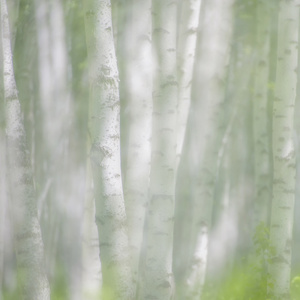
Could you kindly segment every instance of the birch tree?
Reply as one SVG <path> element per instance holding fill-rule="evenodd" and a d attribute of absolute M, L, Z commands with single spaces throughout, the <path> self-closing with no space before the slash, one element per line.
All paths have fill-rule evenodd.
<path fill-rule="evenodd" d="M 98 232 L 97 227 L 95 223 L 95 206 L 94 187 L 92 175 L 91 165 L 89 160 L 87 161 L 86 182 L 86 192 L 83 215 L 83 221 L 82 228 L 83 226 L 82 249 L 82 259 L 83 277 L 82 275 L 83 283 L 83 296 L 87 299 L 94 299 L 100 291 L 102 286 L 102 279 L 101 266 L 99 254 L 99 245 Z M 90 151 L 91 145 L 89 141 L 88 146 L 88 151 Z"/>
<path fill-rule="evenodd" d="M 3 100 L 0 103 L 0 163 L 1 167 L 0 172 L 0 299 L 2 299 L 2 287 L 4 275 L 4 246 L 5 240 L 4 242 L 5 230 L 5 222 L 7 194 L 7 190 L 6 189 L 7 185 L 6 178 L 7 180 L 6 173 L 6 156 L 5 145 L 6 147 L 5 138 L 5 104 Z M 2 42 L 0 38 L 0 97 L 4 99 L 3 80 L 3 63 L 2 46 Z M 0 28 L 0 36 L 2 36 L 1 31 L 1 25 Z"/>
<path fill-rule="evenodd" d="M 119 82 L 113 35 L 111 15 L 111 4 L 109 0 L 91 1 L 84 1 L 87 43 L 89 59 L 90 93 L 90 106 L 89 127 L 92 144 L 90 155 L 92 166 L 95 189 L 96 213 L 96 221 L 98 229 L 103 280 L 104 287 L 108 288 L 114 295 L 115 299 L 134 299 L 134 294 L 130 262 L 130 257 L 126 224 L 126 216 L 123 195 L 120 161 L 120 110 L 118 80 Z"/>
<path fill-rule="evenodd" d="M 37 75 L 36 61 L 37 53 L 36 33 L 34 7 L 34 2 L 29 0 L 22 0 L 20 4 L 20 12 L 18 16 L 17 29 L 14 53 L 14 65 L 16 82 L 20 96 L 20 100 L 24 117 L 24 123 L 27 139 L 28 146 L 31 156 L 31 162 L 34 173 L 36 169 L 36 146 L 35 142 L 37 129 L 36 122 L 36 104 L 38 100 L 37 94 L 34 88 L 34 83 L 36 79 Z"/>
<path fill-rule="evenodd" d="M 35 194 L 32 178 L 32 172 L 28 152 L 26 148 L 26 137 L 21 112 L 17 89 L 14 76 L 10 37 L 7 8 L 5 0 L 1 0 L 1 19 L 3 70 L 5 108 L 6 118 L 6 129 L 7 153 L 9 168 L 9 185 L 12 202 L 12 210 L 15 230 L 16 249 L 19 271 L 22 277 L 23 291 L 23 299 L 50 299 L 50 290 L 44 267 L 44 253 L 43 244 L 40 227 L 38 221 Z"/>
<path fill-rule="evenodd" d="M 224 99 L 224 91 L 222 85 L 226 77 L 226 68 L 229 56 L 232 26 L 232 10 L 233 0 L 214 0 L 205 2 L 202 8 L 203 16 L 201 25 L 201 38 L 198 42 L 197 48 L 197 52 L 192 91 L 192 103 L 190 113 L 192 131 L 189 148 L 192 164 L 189 166 L 190 170 L 190 177 L 193 178 L 193 188 L 192 192 L 193 202 L 192 240 L 194 241 L 191 250 L 191 257 L 196 255 L 197 259 L 190 262 L 190 270 L 198 276 L 187 275 L 187 298 L 196 299 L 200 297 L 205 277 L 207 261 L 207 246 L 214 196 L 214 191 L 217 169 L 218 152 L 224 131 L 224 117 L 222 114 L 222 107 Z M 200 248 L 201 258 L 197 253 Z M 195 127 L 199 131 L 194 131 Z"/>
<path fill-rule="evenodd" d="M 69 254 L 62 259 L 63 266 L 67 275 L 67 281 L 70 286 L 70 295 L 71 299 L 81 298 L 81 246 L 80 236 L 81 238 L 81 213 L 84 194 L 84 187 L 83 168 L 75 163 L 76 156 L 72 148 L 74 144 L 74 117 L 73 96 L 70 88 L 69 73 L 70 64 L 68 55 L 66 27 L 63 4 L 62 0 L 49 1 L 35 1 L 36 11 L 36 21 L 39 28 L 37 32 L 39 77 L 39 96 L 41 111 L 41 118 L 39 119 L 42 129 L 41 140 L 43 145 L 40 149 L 40 153 L 45 162 L 42 171 L 42 178 L 39 183 L 45 189 L 50 184 L 49 190 L 44 202 L 40 201 L 40 207 L 43 223 L 51 226 L 45 226 L 47 239 L 48 261 L 52 276 L 56 270 L 56 260 L 60 249 Z"/>
<path fill-rule="evenodd" d="M 178 114 L 177 119 L 177 149 L 176 168 L 178 168 L 185 136 L 191 99 L 191 92 L 192 82 L 197 36 L 199 30 L 198 26 L 200 18 L 200 11 L 202 0 L 188 0 L 182 2 L 179 21 L 178 50 L 178 106 L 177 110 Z"/>
<path fill-rule="evenodd" d="M 172 266 L 173 240 L 175 179 L 176 149 L 176 131 L 175 133 L 177 112 L 176 108 L 177 104 L 176 51 L 176 33 L 177 1 L 163 1 L 156 0 L 152 1 L 153 9 L 153 38 L 154 54 L 156 61 L 154 73 L 153 102 L 152 148 L 149 203 L 147 215 L 145 236 L 146 241 L 142 273 L 143 279 L 141 290 L 140 299 L 171 299 L 174 289 Z"/>
<path fill-rule="evenodd" d="M 299 12 L 298 1 L 280 1 L 278 25 L 278 38 L 277 61 L 276 79 L 275 96 L 273 104 L 273 131 L 272 135 L 273 151 L 273 190 L 271 220 L 270 235 L 271 244 L 274 249 L 274 255 L 269 265 L 269 271 L 270 275 L 269 284 L 269 292 L 271 299 L 290 299 L 289 291 L 290 283 L 291 261 L 291 254 L 293 223 L 295 190 L 295 163 L 294 128 L 294 109 L 296 93 L 297 73 L 298 44 Z"/>
<path fill-rule="evenodd" d="M 271 9 L 269 1 L 257 1 L 257 12 L 256 47 L 256 63 L 254 80 L 253 113 L 254 150 L 255 169 L 255 225 L 257 226 L 261 221 L 268 225 L 271 191 L 270 145 L 269 136 L 270 121 L 268 113 L 269 71 L 269 64 L 271 28 Z"/>
<path fill-rule="evenodd" d="M 152 64 L 151 41 L 152 37 L 151 32 L 151 0 L 143 0 L 145 1 L 134 0 L 131 4 L 130 15 L 129 13 L 126 29 L 124 33 L 127 47 L 125 55 L 126 59 L 124 69 L 125 76 L 124 79 L 127 90 L 128 101 L 126 107 L 128 124 L 128 140 L 126 149 L 127 153 L 124 190 L 125 201 L 128 224 L 129 243 L 133 260 L 133 271 L 134 281 L 138 282 L 138 267 L 143 237 L 143 233 L 146 207 L 148 202 L 148 195 L 150 170 L 151 146 L 152 95 Z"/>
<path fill-rule="evenodd" d="M 5 236 L 6 232 L 5 230 L 6 226 L 7 202 L 7 193 L 6 160 L 6 151 L 5 147 L 6 145 L 5 140 L 4 123 L 4 119 L 5 115 L 4 114 L 5 110 L 3 101 L 1 101 L 0 106 L 0 166 L 1 164 L 0 173 L 0 299 L 2 299 L 2 285 L 4 276 L 5 242 Z M 0 87 L 0 95 L 3 96 L 3 91 Z M 3 74 L 2 69 L 0 66 L 0 73 Z M 1 48 L 0 51 L 1 54 Z"/>

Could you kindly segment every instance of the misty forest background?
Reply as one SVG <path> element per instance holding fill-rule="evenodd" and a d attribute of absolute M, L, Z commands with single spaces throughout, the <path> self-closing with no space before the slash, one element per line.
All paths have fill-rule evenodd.
<path fill-rule="evenodd" d="M 48 300 L 52 299 L 157 300 L 181 299 L 201 300 L 300 299 L 300 174 L 297 159 L 300 154 L 300 119 L 299 18 L 300 1 L 295 0 L 1 0 L 0 80 L 0 299 Z"/>

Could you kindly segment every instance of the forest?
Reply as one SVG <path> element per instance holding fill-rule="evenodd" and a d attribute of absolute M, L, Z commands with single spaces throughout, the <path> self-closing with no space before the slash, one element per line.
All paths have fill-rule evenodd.
<path fill-rule="evenodd" d="M 299 69 L 300 0 L 0 0 L 0 300 L 300 300 L 300 183 L 300 91 Z"/>

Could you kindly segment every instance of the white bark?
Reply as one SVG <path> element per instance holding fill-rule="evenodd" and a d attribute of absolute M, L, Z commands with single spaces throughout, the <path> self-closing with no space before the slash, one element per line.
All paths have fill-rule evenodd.
<path fill-rule="evenodd" d="M 10 0 L 12 1 L 8 1 L 8 8 L 9 22 L 9 26 L 11 34 L 11 47 L 13 53 L 14 49 L 14 48 L 17 30 L 17 25 L 19 14 L 19 10 L 20 0 Z"/>
<path fill-rule="evenodd" d="M 74 134 L 72 126 L 74 121 L 72 102 L 72 95 L 70 88 L 68 69 L 70 67 L 68 57 L 67 42 L 63 5 L 62 0 L 45 1 L 35 1 L 36 10 L 37 30 L 39 73 L 39 90 L 41 113 L 40 119 L 42 130 L 42 134 L 39 148 L 41 157 L 44 161 L 43 168 L 40 168 L 42 175 L 38 183 L 44 186 L 42 190 L 47 190 L 48 183 L 51 182 L 45 201 L 40 201 L 42 221 L 46 220 L 48 214 L 46 233 L 47 257 L 48 268 L 52 276 L 57 266 L 55 262 L 59 245 L 67 255 L 63 262 L 63 267 L 66 271 L 70 294 L 70 299 L 75 300 L 81 298 L 81 224 L 81 214 L 84 195 L 84 184 L 83 171 L 75 162 L 75 154 L 71 147 Z"/>
<path fill-rule="evenodd" d="M 140 254 L 143 238 L 143 233 L 146 207 L 148 202 L 148 193 L 150 178 L 151 138 L 152 102 L 152 80 L 151 25 L 151 0 L 136 0 L 132 2 L 131 17 L 128 22 L 125 34 L 125 40 L 127 45 L 127 49 L 125 65 L 125 82 L 127 90 L 128 103 L 126 109 L 129 122 L 128 130 L 127 163 L 125 174 L 124 194 L 128 224 L 129 243 L 133 260 L 133 271 L 134 281 L 138 282 L 138 267 Z"/>
<path fill-rule="evenodd" d="M 176 33 L 177 1 L 162 1 L 156 0 L 151 2 L 153 3 L 153 37 L 154 51 L 157 61 L 154 80 L 153 101 L 152 150 L 150 184 L 150 194 L 146 225 L 146 242 L 143 266 L 143 284 L 141 288 L 141 292 L 140 299 L 171 299 L 174 289 L 172 265 L 173 243 L 174 211 L 175 178 L 176 148 L 177 88 L 176 67 Z"/>
<path fill-rule="evenodd" d="M 86 184 L 86 193 L 84 209 L 83 215 L 83 236 L 82 240 L 83 244 L 83 248 L 82 253 L 83 259 L 83 293 L 84 299 L 95 299 L 100 292 L 102 285 L 102 279 L 101 266 L 99 254 L 99 245 L 98 232 L 97 227 L 95 221 L 95 208 L 94 187 L 91 166 L 89 161 L 87 161 Z M 88 145 L 88 149 L 90 149 L 90 142 Z"/>
<path fill-rule="evenodd" d="M 4 128 L 2 128 L 3 124 L 2 116 L 2 112 L 0 112 L 0 166 L 1 164 L 0 173 L 0 300 L 2 295 L 2 286 L 4 275 L 4 263 L 5 231 L 6 219 L 5 217 L 7 212 L 6 208 L 7 204 L 7 193 L 6 170 L 6 156 L 5 145 L 6 147 L 5 139 Z M 0 104 L 0 109 L 4 108 L 4 105 Z"/>
<path fill-rule="evenodd" d="M 7 191 L 6 160 L 6 154 L 5 147 L 6 149 L 5 134 L 5 105 L 4 101 L 0 101 L 0 167 L 1 165 L 0 172 L 0 299 L 2 299 L 2 287 L 4 275 L 4 261 L 5 223 L 6 208 L 7 198 Z M 3 63 L 2 46 L 2 42 L 0 38 L 0 98 L 4 98 L 3 81 Z M 1 35 L 1 25 L 0 28 L 0 37 Z"/>
<path fill-rule="evenodd" d="M 177 146 L 176 169 L 178 169 L 184 142 L 189 110 L 190 109 L 191 95 L 192 80 L 195 57 L 196 43 L 199 30 L 198 26 L 200 17 L 199 18 L 202 0 L 185 0 L 181 4 L 180 28 L 178 40 L 178 103 L 177 112 L 178 112 L 177 119 Z"/>
<path fill-rule="evenodd" d="M 209 237 L 212 209 L 214 198 L 214 190 L 218 164 L 218 152 L 221 145 L 221 139 L 225 132 L 224 115 L 224 111 L 222 107 L 224 99 L 224 91 L 222 86 L 226 75 L 226 69 L 229 57 L 232 27 L 232 12 L 233 0 L 213 0 L 204 2 L 202 9 L 203 15 L 201 26 L 201 40 L 199 40 L 198 45 L 192 92 L 192 103 L 190 112 L 191 122 L 191 134 L 190 157 L 191 155 L 190 175 L 193 181 L 192 199 L 193 203 L 192 238 L 195 242 L 201 231 L 205 227 L 207 228 Z M 195 273 L 200 274 L 195 282 L 187 290 L 191 291 L 191 299 L 197 298 L 202 289 L 204 283 L 207 258 L 203 256 L 196 267 L 203 270 Z M 200 246 L 196 244 L 192 246 L 192 254 Z M 191 261 L 191 270 L 195 268 L 193 260 Z M 197 293 L 192 291 L 197 289 Z"/>
<path fill-rule="evenodd" d="M 4 86 L 4 91 L 6 119 L 7 155 L 8 155 L 10 192 L 12 199 L 12 209 L 16 242 L 16 249 L 19 271 L 22 276 L 22 283 L 24 288 L 23 295 L 23 299 L 50 300 L 50 290 L 44 267 L 44 253 L 43 244 L 40 227 L 38 222 L 32 175 L 28 152 L 26 148 L 26 139 L 16 85 L 14 76 L 8 19 L 6 0 L 1 0 L 1 15 L 3 62 Z"/>
<path fill-rule="evenodd" d="M 120 105 L 119 100 L 118 73 L 113 36 L 111 12 L 111 4 L 109 0 L 92 1 L 84 1 L 87 43 L 90 73 L 90 106 L 89 127 L 92 139 L 92 145 L 90 155 L 94 179 L 96 208 L 96 221 L 98 229 L 103 280 L 104 288 L 110 289 L 116 299 L 129 300 L 135 299 L 131 271 L 125 208 L 123 195 L 120 160 Z"/>
<path fill-rule="evenodd" d="M 273 189 L 270 236 L 271 245 L 274 247 L 274 255 L 269 265 L 270 281 L 273 285 L 273 289 L 269 289 L 272 299 L 290 299 L 289 291 L 290 283 L 291 261 L 291 253 L 293 224 L 295 189 L 295 150 L 293 134 L 294 134 L 294 109 L 296 93 L 297 76 L 298 52 L 299 10 L 298 1 L 281 1 L 279 9 L 277 63 L 275 96 L 273 104 Z"/>
<path fill-rule="evenodd" d="M 270 3 L 267 1 L 259 1 L 257 4 L 257 18 L 256 49 L 256 66 L 254 79 L 253 114 L 254 149 L 254 156 L 255 164 L 254 168 L 255 174 L 255 225 L 257 226 L 261 221 L 268 225 L 269 222 L 269 217 L 271 194 L 271 188 L 270 149 L 268 135 L 269 137 L 269 118 L 268 109 L 269 75 L 269 66 L 271 27 Z"/>

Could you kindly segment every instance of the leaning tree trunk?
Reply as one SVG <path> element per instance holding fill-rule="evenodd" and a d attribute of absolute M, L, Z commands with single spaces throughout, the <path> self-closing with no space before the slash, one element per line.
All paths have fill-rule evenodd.
<path fill-rule="evenodd" d="M 8 19 L 6 0 L 1 0 L 1 18 L 3 62 L 4 86 L 4 92 L 6 119 L 6 130 L 7 152 L 9 171 L 9 185 L 12 202 L 12 213 L 16 243 L 16 249 L 19 271 L 24 289 L 23 298 L 33 300 L 50 299 L 50 290 L 44 267 L 44 251 L 40 227 L 38 221 L 35 194 L 33 183 L 33 179 L 29 156 L 26 146 L 26 139 L 17 89 L 14 76 Z"/>
<path fill-rule="evenodd" d="M 118 74 L 113 35 L 110 0 L 92 0 L 84 2 L 88 54 L 89 58 L 90 88 L 90 105 L 89 128 L 91 136 L 91 148 L 90 155 L 94 180 L 96 208 L 96 221 L 98 228 L 104 290 L 107 289 L 114 294 L 115 299 L 130 300 L 134 299 L 134 294 L 130 263 L 130 257 L 126 224 L 126 216 L 123 195 L 120 160 L 120 112 Z"/>
<path fill-rule="evenodd" d="M 153 35 L 154 55 L 156 59 L 156 64 L 153 93 L 153 114 L 152 137 L 152 148 L 149 201 L 145 231 L 146 239 L 145 251 L 142 264 L 143 280 L 139 299 L 157 299 L 166 300 L 170 299 L 174 290 L 172 265 L 173 245 L 174 210 L 175 179 L 176 141 L 177 93 L 176 62 L 176 30 L 177 2 L 154 0 L 153 2 Z"/>
<path fill-rule="evenodd" d="M 289 1 L 282 0 L 280 3 L 278 27 L 278 43 L 277 58 L 276 87 L 273 105 L 273 192 L 271 217 L 270 238 L 271 245 L 274 247 L 274 254 L 269 264 L 269 283 L 273 283 L 273 287 L 268 289 L 271 299 L 290 299 L 289 293 L 291 265 L 291 253 L 293 224 L 295 189 L 295 177 L 296 173 L 295 164 L 295 150 L 293 134 L 294 128 L 294 109 L 296 93 L 297 73 L 299 17 L 299 10 L 298 1 L 293 0 Z"/>

